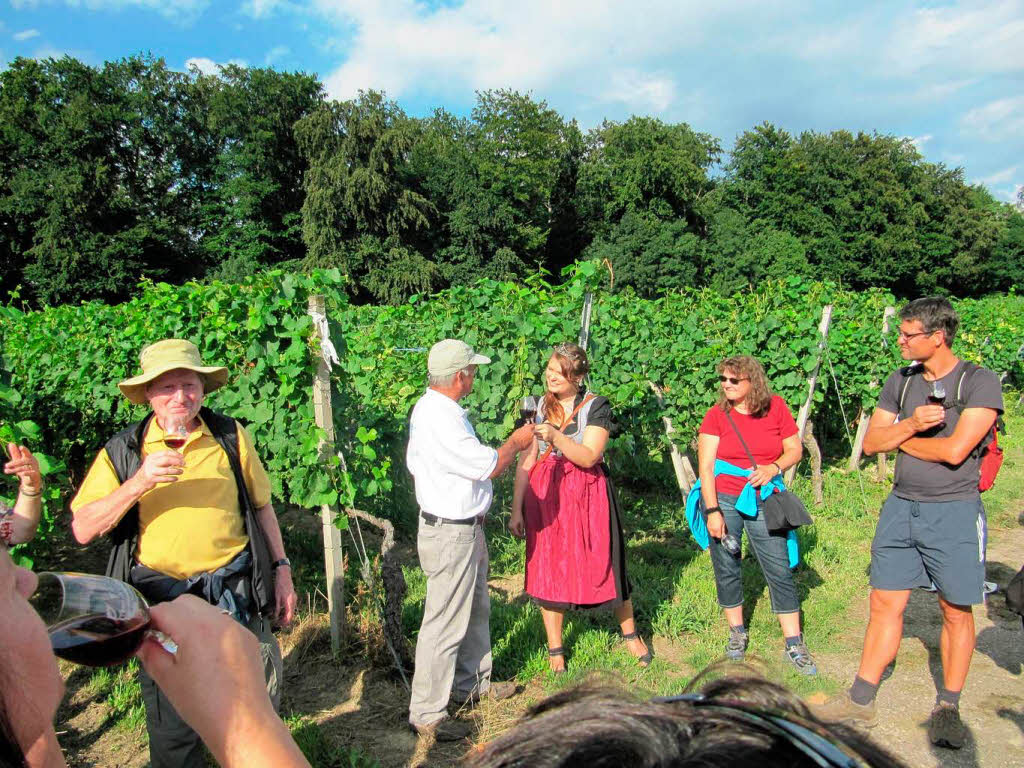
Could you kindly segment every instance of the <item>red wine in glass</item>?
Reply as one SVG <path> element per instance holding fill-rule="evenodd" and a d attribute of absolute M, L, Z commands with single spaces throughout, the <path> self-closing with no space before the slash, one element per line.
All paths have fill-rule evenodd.
<path fill-rule="evenodd" d="M 946 392 L 942 383 L 940 380 L 934 380 L 932 384 L 931 392 L 927 396 L 929 403 L 945 407 Z M 946 425 L 944 421 L 937 426 L 941 429 Z"/>
<path fill-rule="evenodd" d="M 525 424 L 533 423 L 535 421 L 537 409 L 537 401 L 535 397 L 531 396 L 527 396 L 522 399 L 520 406 L 520 411 L 523 422 Z"/>
<path fill-rule="evenodd" d="M 91 614 L 75 617 L 49 629 L 50 642 L 55 655 L 76 663 L 89 666 L 111 666 L 125 662 L 137 651 L 150 624 L 148 617 L 136 616 L 125 619 L 111 618 L 103 614 Z"/>
<path fill-rule="evenodd" d="M 52 649 L 55 654 L 76 663 L 92 666 L 108 666 L 122 663 L 136 652 L 150 627 L 150 615 L 148 605 L 140 593 L 128 584 L 108 577 L 87 574 L 46 572 L 39 574 L 39 584 L 29 601 L 47 626 Z M 173 652 L 169 644 L 164 647 Z"/>
<path fill-rule="evenodd" d="M 184 445 L 188 438 L 188 432 L 183 424 L 179 424 L 167 430 L 164 436 L 163 441 L 168 448 L 175 451 L 181 452 Z"/>

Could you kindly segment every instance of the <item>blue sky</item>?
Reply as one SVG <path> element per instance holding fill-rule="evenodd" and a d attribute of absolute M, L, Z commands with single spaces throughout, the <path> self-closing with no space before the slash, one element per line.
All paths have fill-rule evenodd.
<path fill-rule="evenodd" d="M 968 180 L 985 184 L 999 199 L 1013 200 L 1024 181 L 1024 0 L 845 2 L 798 0 L 635 0 L 626 3 L 595 0 L 431 0 L 0 0 L 0 68 L 17 56 L 45 57 L 69 54 L 94 65 L 138 52 L 151 52 L 180 70 L 192 63 L 207 71 L 228 62 L 318 73 L 333 98 L 349 98 L 362 89 L 383 89 L 412 115 L 425 115 L 438 105 L 461 114 L 471 109 L 477 89 L 509 87 L 528 92 L 587 127 L 641 113 L 688 123 L 721 139 L 728 149 L 741 131 L 768 120 L 790 131 L 866 130 L 911 137 L 928 160 L 964 168 Z"/>

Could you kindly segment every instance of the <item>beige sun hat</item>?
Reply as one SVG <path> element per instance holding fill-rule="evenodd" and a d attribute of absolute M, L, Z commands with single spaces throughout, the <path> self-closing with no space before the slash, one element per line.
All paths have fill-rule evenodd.
<path fill-rule="evenodd" d="M 223 386 L 228 381 L 228 368 L 221 366 L 203 366 L 198 348 L 189 341 L 181 339 L 166 339 L 145 347 L 140 354 L 141 374 L 118 383 L 119 390 L 133 403 L 142 405 L 146 403 L 145 391 L 146 385 L 168 371 L 179 369 L 186 369 L 198 373 L 204 381 L 204 393 L 211 392 Z"/>
<path fill-rule="evenodd" d="M 452 339 L 445 339 L 433 345 L 428 354 L 428 373 L 433 376 L 443 376 L 450 375 L 464 369 L 470 365 L 477 365 L 491 363 L 490 358 L 476 353 L 471 346 L 460 340 Z"/>

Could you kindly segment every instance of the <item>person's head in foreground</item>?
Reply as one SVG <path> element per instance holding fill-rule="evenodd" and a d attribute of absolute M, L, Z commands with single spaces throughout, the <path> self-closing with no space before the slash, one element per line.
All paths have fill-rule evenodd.
<path fill-rule="evenodd" d="M 778 685 L 753 676 L 729 676 L 705 682 L 699 692 L 661 699 L 645 700 L 620 689 L 583 687 L 562 691 L 532 707 L 515 727 L 490 743 L 468 762 L 475 768 L 568 768 L 575 765 L 590 768 L 747 768 L 899 768 L 904 764 L 852 728 L 817 720 L 799 698 Z"/>

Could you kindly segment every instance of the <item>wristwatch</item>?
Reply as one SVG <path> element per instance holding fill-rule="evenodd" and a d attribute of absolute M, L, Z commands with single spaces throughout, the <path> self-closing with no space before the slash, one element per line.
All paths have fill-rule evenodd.
<path fill-rule="evenodd" d="M 282 566 L 286 566 L 291 567 L 290 561 L 287 557 L 276 560 L 272 564 L 272 569 L 276 570 L 278 568 Z"/>

